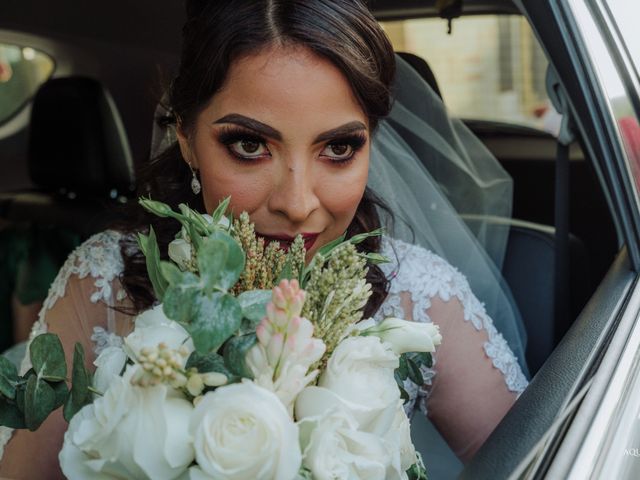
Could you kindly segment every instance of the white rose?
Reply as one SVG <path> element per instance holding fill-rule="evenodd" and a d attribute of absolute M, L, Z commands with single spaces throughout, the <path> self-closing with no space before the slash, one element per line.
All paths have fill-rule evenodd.
<path fill-rule="evenodd" d="M 176 350 L 182 348 L 186 349 L 185 364 L 189 354 L 195 350 L 192 339 L 189 334 L 180 324 L 167 318 L 162 309 L 162 303 L 142 313 L 136 318 L 135 323 L 134 331 L 124 339 L 125 352 L 133 359 L 138 358 L 142 349 L 146 347 L 151 348 L 155 348 L 161 343 L 166 344 L 169 349 Z"/>
<path fill-rule="evenodd" d="M 374 335 L 378 337 L 389 344 L 395 353 L 399 355 L 408 352 L 434 352 L 436 346 L 440 345 L 442 340 L 438 326 L 430 323 L 425 323 L 409 321 L 391 317 L 386 319 L 378 325 L 364 330 L 362 333 L 366 335 Z"/>
<path fill-rule="evenodd" d="M 394 474 L 390 477 L 390 456 L 383 440 L 377 435 L 365 432 L 359 431 L 357 422 L 349 413 L 339 409 L 331 409 L 324 415 L 300 421 L 301 443 L 304 452 L 303 465 L 310 469 L 315 480 L 347 479 L 382 480 L 395 478 Z"/>
<path fill-rule="evenodd" d="M 210 478 L 221 479 L 266 479 L 291 480 L 298 472 L 301 462 L 301 454 L 298 442 L 298 428 L 276 395 L 246 380 L 241 383 L 222 387 L 212 392 L 207 393 L 197 405 L 190 421 L 189 430 L 194 440 L 195 456 L 200 469 Z M 202 478 L 195 475 L 191 478 Z"/>
<path fill-rule="evenodd" d="M 127 356 L 122 347 L 110 346 L 103 350 L 93 363 L 97 367 L 93 379 L 93 386 L 100 392 L 106 392 L 113 379 L 120 376 L 123 370 L 127 360 Z"/>
<path fill-rule="evenodd" d="M 128 368 L 123 376 L 114 379 L 105 394 L 83 409 L 74 416 L 64 437 L 64 445 L 59 457 L 61 469 L 70 480 L 92 478 L 174 479 L 187 470 L 194 457 L 193 447 L 188 432 L 189 419 L 193 410 L 192 404 L 166 385 L 143 388 L 130 385 L 130 378 L 139 367 L 133 366 Z"/>
<path fill-rule="evenodd" d="M 383 439 L 387 447 L 387 451 L 391 453 L 391 468 L 397 477 L 402 478 L 405 473 L 412 465 L 416 463 L 416 451 L 410 435 L 410 422 L 404 410 L 402 401 L 398 401 L 396 413 L 391 427 Z"/>
<path fill-rule="evenodd" d="M 398 356 L 389 349 L 375 336 L 362 337 L 357 336 L 344 339 L 335 349 L 329 359 L 326 370 L 319 376 L 318 387 L 308 387 L 299 395 L 295 406 L 298 417 L 318 415 L 337 404 L 349 410 L 359 424 L 360 429 L 382 435 L 386 433 L 395 415 L 395 406 L 401 394 L 394 378 L 394 371 L 399 365 Z"/>
<path fill-rule="evenodd" d="M 175 262 L 182 271 L 191 270 L 192 258 L 192 246 L 190 242 L 182 238 L 178 238 L 170 242 L 168 246 L 168 254 L 171 260 Z"/>

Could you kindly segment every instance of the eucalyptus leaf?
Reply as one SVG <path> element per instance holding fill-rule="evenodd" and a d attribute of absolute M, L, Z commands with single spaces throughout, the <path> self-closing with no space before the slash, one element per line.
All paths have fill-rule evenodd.
<path fill-rule="evenodd" d="M 412 360 L 419 366 L 425 366 L 429 368 L 433 366 L 432 356 L 430 352 L 412 352 L 405 354 L 405 355 Z"/>
<path fill-rule="evenodd" d="M 0 425 L 15 429 L 24 429 L 26 426 L 24 415 L 15 403 L 9 400 L 0 397 Z"/>
<path fill-rule="evenodd" d="M 197 276 L 190 272 L 180 272 L 181 278 L 178 282 L 170 284 L 165 293 L 163 304 L 163 311 L 167 317 L 175 321 L 183 323 L 189 323 L 193 315 L 193 311 L 197 296 L 202 295 L 202 286 Z"/>
<path fill-rule="evenodd" d="M 234 376 L 226 367 L 224 359 L 220 354 L 213 352 L 202 355 L 195 350 L 190 356 L 186 364 L 186 369 L 195 368 L 200 373 L 218 372 L 224 374 L 228 379 L 232 379 Z"/>
<path fill-rule="evenodd" d="M 66 379 L 67 369 L 63 347 L 57 335 L 49 333 L 44 333 L 34 338 L 30 345 L 29 350 L 31 362 L 34 370 L 39 378 L 52 381 L 61 381 Z"/>
<path fill-rule="evenodd" d="M 394 373 L 394 378 L 398 386 L 400 393 L 401 398 L 403 401 L 403 403 L 406 403 L 410 398 L 409 394 L 405 391 L 403 380 L 400 376 L 397 368 Z"/>
<path fill-rule="evenodd" d="M 19 410 L 23 413 L 24 413 L 25 396 L 26 382 L 25 383 L 25 384 L 21 386 L 16 389 L 16 395 L 15 402 Z"/>
<path fill-rule="evenodd" d="M 47 382 L 36 376 L 31 376 L 28 381 L 26 387 L 24 403 L 24 415 L 26 427 L 32 431 L 37 430 L 43 422 L 55 408 L 56 404 L 56 394 L 51 386 Z"/>
<path fill-rule="evenodd" d="M 196 350 L 200 353 L 204 354 L 217 351 L 231 335 L 235 333 L 241 325 L 242 317 L 242 310 L 237 299 L 231 295 L 217 292 L 208 295 L 197 295 L 192 306 L 192 316 L 189 323 L 184 326 L 192 336 Z"/>
<path fill-rule="evenodd" d="M 210 292 L 215 290 L 226 291 L 235 285 L 245 267 L 245 254 L 236 240 L 227 233 L 221 230 L 215 230 L 207 239 L 203 244 L 201 249 L 198 251 L 197 260 L 200 275 L 206 287 L 205 291 Z"/>
<path fill-rule="evenodd" d="M 163 276 L 167 281 L 171 285 L 175 285 L 179 284 L 184 281 L 185 276 L 183 274 L 184 272 L 178 267 L 174 263 L 166 261 L 160 261 L 160 269 Z M 166 290 L 165 293 L 166 296 Z"/>
<path fill-rule="evenodd" d="M 402 380 L 406 380 L 409 376 L 409 372 L 407 362 L 407 356 L 406 354 L 402 354 L 399 359 L 399 367 L 394 371 L 400 376 L 398 377 Z"/>
<path fill-rule="evenodd" d="M 266 306 L 271 301 L 272 295 L 272 290 L 252 290 L 250 291 L 246 291 L 240 294 L 237 298 L 241 308 L 243 317 L 255 323 L 255 325 L 266 316 Z"/>
<path fill-rule="evenodd" d="M 50 383 L 50 385 L 53 389 L 55 394 L 55 404 L 54 409 L 56 409 L 64 404 L 69 394 L 69 388 L 68 390 L 65 380 L 60 382 Z"/>
<path fill-rule="evenodd" d="M 417 385 L 421 387 L 424 383 L 424 380 L 422 374 L 418 365 L 411 359 L 407 357 L 408 375 L 410 380 Z"/>
<path fill-rule="evenodd" d="M 245 358 L 247 353 L 256 343 L 257 339 L 255 334 L 246 334 L 248 335 L 236 336 L 231 337 L 225 344 L 223 355 L 228 369 L 233 373 L 241 377 L 253 379 L 253 375 L 247 366 Z"/>
<path fill-rule="evenodd" d="M 16 366 L 4 356 L 0 355 L 0 395 L 10 399 L 15 399 L 15 388 L 18 378 L 18 374 Z"/>
<path fill-rule="evenodd" d="M 89 389 L 91 385 L 91 376 L 85 367 L 84 350 L 80 343 L 75 343 L 72 371 L 72 386 L 68 396 L 64 404 L 63 414 L 66 421 L 69 423 L 75 414 L 86 405 L 91 403 L 93 399 L 92 395 Z"/>

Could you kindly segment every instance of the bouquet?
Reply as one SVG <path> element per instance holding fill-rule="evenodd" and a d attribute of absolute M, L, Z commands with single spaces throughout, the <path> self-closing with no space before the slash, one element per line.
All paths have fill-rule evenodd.
<path fill-rule="evenodd" d="M 409 423 L 403 407 L 405 379 L 423 384 L 420 367 L 431 364 L 430 352 L 442 341 L 436 326 L 389 318 L 378 324 L 371 319 L 361 321 L 371 286 L 366 282 L 367 262 L 385 261 L 380 255 L 358 253 L 355 245 L 377 231 L 325 244 L 309 262 L 300 236 L 286 249 L 257 237 L 246 213 L 233 220 L 226 216 L 228 198 L 209 217 L 180 204 L 178 212 L 162 203 L 143 198 L 140 203 L 153 214 L 176 219 L 182 227 L 168 247 L 169 261 L 163 261 L 153 229 L 138 238 L 158 304 L 135 318 L 134 329 L 119 346 L 109 346 L 98 355 L 93 376 L 85 368 L 82 346 L 75 346 L 69 389 L 63 348 L 57 336 L 43 333 L 32 341 L 29 352 L 33 367 L 21 377 L 12 365 L 0 356 L 0 425 L 35 430 L 53 410 L 63 406 L 64 417 L 70 422 L 59 457 L 62 470 L 69 479 L 355 479 L 426 479 L 425 468 L 411 441 Z"/>

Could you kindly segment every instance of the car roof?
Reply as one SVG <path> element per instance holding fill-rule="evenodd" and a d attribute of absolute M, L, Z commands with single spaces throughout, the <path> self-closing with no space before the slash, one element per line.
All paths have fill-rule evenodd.
<path fill-rule="evenodd" d="M 174 53 L 180 43 L 180 30 L 184 20 L 184 2 L 179 0 L 160 2 L 156 0 L 112 0 L 108 2 L 78 2 L 74 0 L 58 0 L 54 2 L 44 2 L 40 0 L 3 1 L 0 29 L 11 30 L 48 37 L 58 37 L 64 39 L 89 39 L 150 48 Z M 369 0 L 374 13 L 380 19 L 406 18 L 424 16 L 439 16 L 435 0 Z M 512 0 L 463 0 L 463 14 L 500 13 L 519 13 Z"/>

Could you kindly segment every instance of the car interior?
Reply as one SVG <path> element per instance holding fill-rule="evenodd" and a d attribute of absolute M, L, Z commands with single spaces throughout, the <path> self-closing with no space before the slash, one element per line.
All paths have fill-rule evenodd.
<path fill-rule="evenodd" d="M 59 238 L 63 231 L 73 236 L 56 243 L 58 267 L 73 246 L 111 223 L 119 206 L 135 199 L 135 166 L 148 159 L 154 110 L 178 57 L 183 10 L 182 2 L 165 2 L 162 6 L 149 0 L 130 3 L 120 0 L 99 4 L 63 1 L 53 3 L 26 0 L 4 4 L 0 18 L 0 43 L 47 52 L 55 63 L 52 73 L 25 101 L 24 106 L 0 121 L 0 236 L 27 231 L 46 239 Z M 607 197 L 581 134 L 569 145 L 565 177 L 558 165 L 562 149 L 555 134 L 523 123 L 459 116 L 514 179 L 513 217 L 491 219 L 510 234 L 502 272 L 525 322 L 528 338 L 526 356 L 531 376 L 544 386 L 545 364 L 560 343 L 578 342 L 574 324 L 612 269 L 623 268 L 618 258 L 622 245 Z M 375 16 L 384 23 L 425 18 L 437 19 L 443 28 L 459 29 L 457 16 L 522 15 L 511 0 L 475 1 L 454 2 L 377 0 L 371 3 Z M 446 87 L 428 58 L 406 48 L 396 53 L 416 70 L 447 105 Z M 14 251 L 6 247 L 0 254 L 0 266 L 3 272 L 2 302 L 11 307 L 20 278 L 13 261 Z M 467 478 L 482 478 L 482 472 L 498 471 L 496 455 L 508 440 L 492 439 L 494 443 L 481 451 L 479 459 L 462 473 Z M 4 317 L 0 326 L 0 351 L 15 343 L 11 317 Z M 42 242 L 32 242 L 24 263 L 35 267 Z M 515 435 L 514 420 L 507 421 L 495 435 Z M 458 212 L 472 230 L 478 218 Z M 532 408 L 526 401 L 518 420 L 525 421 Z M 398 78 L 397 88 L 402 88 L 402 77 Z M 566 334 L 574 325 L 573 336 Z M 8 316 L 16 310 L 5 309 Z"/>

